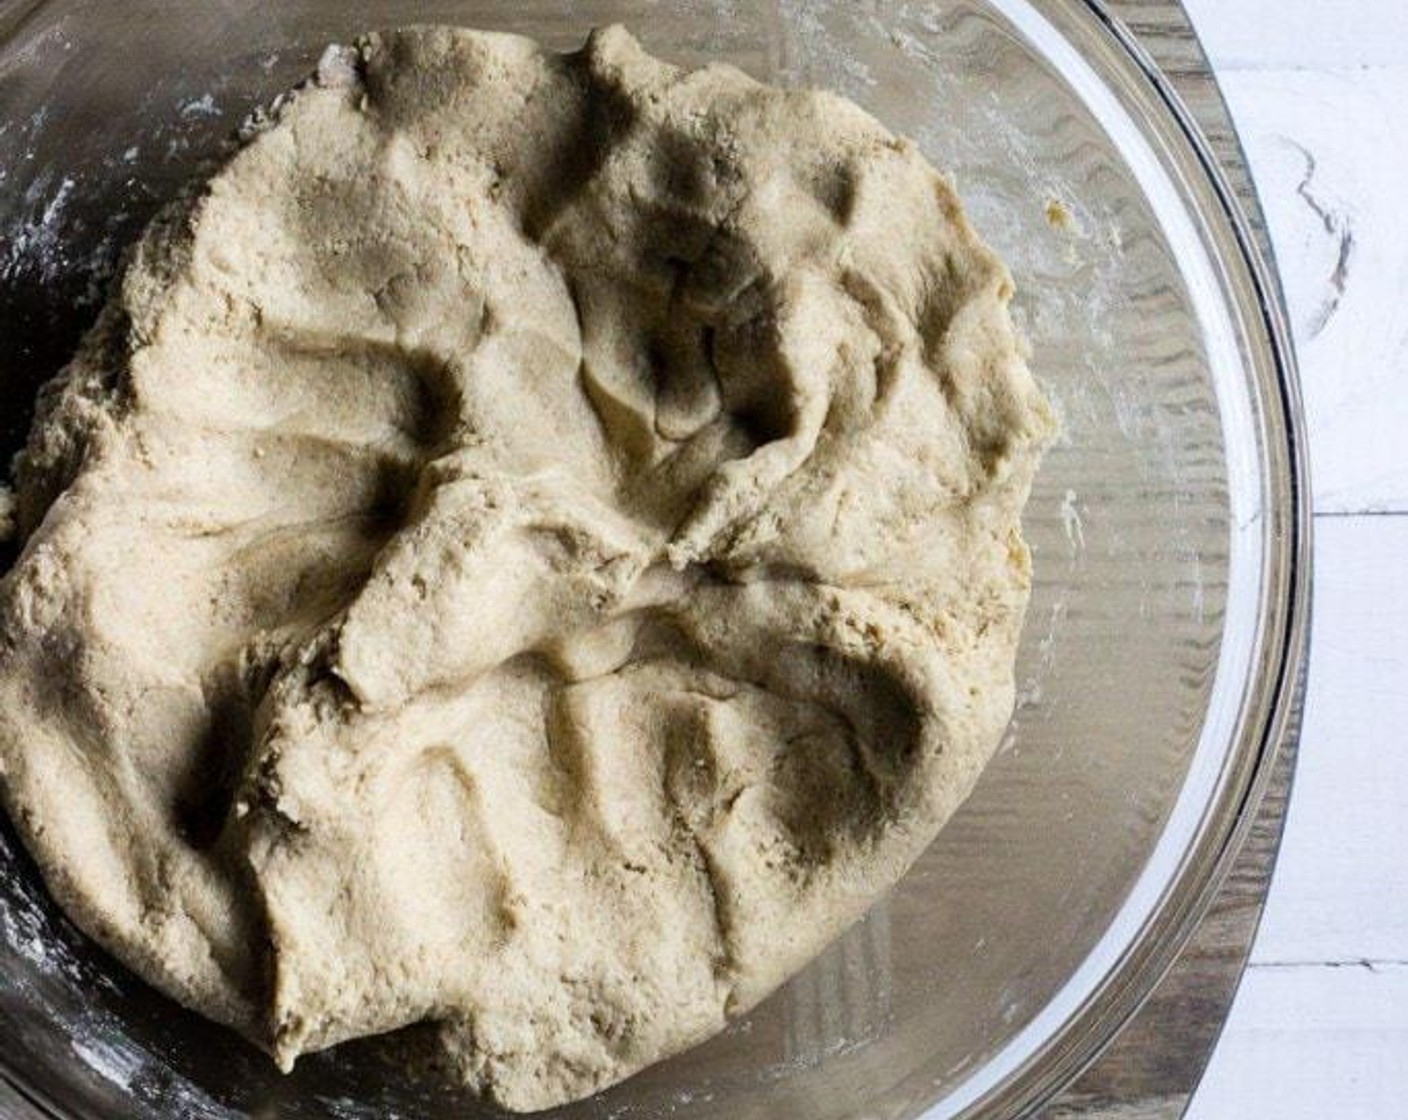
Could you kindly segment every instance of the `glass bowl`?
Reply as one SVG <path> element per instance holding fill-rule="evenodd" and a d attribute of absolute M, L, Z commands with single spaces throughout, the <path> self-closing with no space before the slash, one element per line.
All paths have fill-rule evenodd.
<path fill-rule="evenodd" d="M 1020 698 L 1009 736 L 969 802 L 892 894 L 791 983 L 715 1040 L 557 1115 L 585 1120 L 1021 1116 L 1068 1081 L 1136 1008 L 1193 926 L 1252 811 L 1285 721 L 1303 639 L 1308 524 L 1292 365 L 1271 283 L 1203 146 L 1130 38 L 1089 0 L 288 0 L 0 2 L 0 453 L 20 445 L 38 385 L 58 369 L 96 310 L 121 248 L 161 203 L 223 151 L 246 114 L 307 74 L 324 45 L 378 26 L 437 21 L 519 31 L 570 48 L 594 25 L 624 21 L 657 53 L 689 64 L 722 57 L 771 82 L 830 86 L 852 97 L 954 174 L 976 225 L 1012 266 L 1020 291 L 1015 311 L 1065 429 L 1040 476 L 1027 519 L 1038 578 L 1018 667 Z M 48 901 L 27 859 L 8 834 L 0 838 L 0 1067 L 16 1117 L 476 1117 L 484 1106 L 398 1075 L 388 1040 L 370 1040 L 304 1060 L 288 1078 L 239 1039 L 160 998 L 78 935 Z"/>

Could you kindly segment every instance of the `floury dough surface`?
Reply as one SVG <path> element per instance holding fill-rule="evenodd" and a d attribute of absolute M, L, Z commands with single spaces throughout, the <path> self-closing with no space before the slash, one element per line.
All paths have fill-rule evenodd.
<path fill-rule="evenodd" d="M 0 544 L 8 543 L 13 537 L 16 529 L 15 522 L 16 503 L 13 491 L 0 482 Z"/>
<path fill-rule="evenodd" d="M 162 989 L 290 1061 L 301 1053 L 418 1022 L 437 1024 L 450 1069 L 506 1107 L 533 1110 L 587 1094 L 708 1037 L 807 962 L 901 876 L 971 789 L 1011 714 L 1013 659 L 1030 580 L 1018 519 L 1052 424 L 1009 323 L 1010 276 L 967 226 L 952 190 L 913 148 L 839 97 L 769 89 L 722 65 L 687 73 L 653 60 L 619 28 L 562 57 L 520 38 L 427 28 L 369 37 L 358 51 L 330 51 L 318 74 L 201 192 L 157 221 L 134 252 L 120 290 L 66 373 L 47 390 L 17 481 L 22 558 L 0 585 L 0 753 L 5 801 L 56 895 L 83 928 Z"/>

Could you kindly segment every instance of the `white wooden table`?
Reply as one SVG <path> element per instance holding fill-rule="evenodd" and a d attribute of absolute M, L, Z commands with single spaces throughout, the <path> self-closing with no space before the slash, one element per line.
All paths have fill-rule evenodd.
<path fill-rule="evenodd" d="M 1188 1113 L 1190 1120 L 1391 1120 L 1408 1116 L 1408 596 L 1408 130 L 1408 0 L 1185 0 L 1241 132 L 1275 244 L 1298 341 L 1310 435 L 1317 537 L 1312 649 L 1300 757 L 1283 846 L 1252 959 L 1211 1065 Z"/>

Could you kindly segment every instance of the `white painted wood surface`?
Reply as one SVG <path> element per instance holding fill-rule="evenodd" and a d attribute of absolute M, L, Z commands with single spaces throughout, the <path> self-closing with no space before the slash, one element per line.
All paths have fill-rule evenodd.
<path fill-rule="evenodd" d="M 1401 123 L 1408 100 L 1408 0 L 1185 0 L 1224 88 L 1258 182 L 1290 302 L 1302 362 L 1317 515 L 1316 596 L 1307 704 L 1299 766 L 1282 853 L 1249 969 L 1189 1120 L 1391 1120 L 1408 1116 L 1408 691 L 1408 137 Z"/>
<path fill-rule="evenodd" d="M 1403 438 L 1408 429 L 1408 234 L 1408 140 L 1401 122 L 1408 102 L 1408 68 L 1218 71 L 1257 179 L 1283 274 L 1302 363 L 1317 512 L 1408 511 L 1408 459 Z M 1248 6 L 1245 0 L 1223 0 L 1230 7 Z M 1301 7 L 1305 0 L 1287 0 L 1286 7 Z M 1399 40 L 1408 53 L 1407 29 Z M 1408 0 L 1398 2 L 1408 20 Z"/>
<path fill-rule="evenodd" d="M 1404 62 L 1404 47 L 1408 40 L 1408 5 L 1399 0 L 1183 0 L 1215 69 L 1290 69 L 1321 70 L 1334 67 L 1395 66 Z"/>
<path fill-rule="evenodd" d="M 1408 970 L 1401 966 L 1338 969 L 1330 972 L 1317 968 L 1270 968 L 1262 966 L 1248 977 L 1238 995 L 1234 1016 L 1187 1118 L 1197 1120 L 1400 1120 L 1405 1114 L 1403 1057 L 1408 1031 Z"/>
<path fill-rule="evenodd" d="M 1405 591 L 1405 559 L 1408 555 L 1408 517 L 1323 518 L 1319 519 L 1311 664 L 1300 761 L 1281 853 L 1252 960 L 1266 965 L 1356 962 L 1408 962 L 1408 756 L 1400 730 L 1408 727 L 1405 637 L 1408 633 L 1408 595 Z"/>

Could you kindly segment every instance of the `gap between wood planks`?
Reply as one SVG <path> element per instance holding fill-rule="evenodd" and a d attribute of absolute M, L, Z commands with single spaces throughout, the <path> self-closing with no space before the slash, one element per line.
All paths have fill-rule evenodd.
<path fill-rule="evenodd" d="M 1408 960 L 1400 959 L 1347 959 L 1343 960 L 1263 961 L 1249 963 L 1248 970 L 1342 969 L 1361 969 L 1372 973 L 1408 969 Z"/>
<path fill-rule="evenodd" d="M 1368 518 L 1399 517 L 1408 516 L 1408 508 L 1371 508 L 1344 510 L 1327 510 L 1315 512 L 1313 516 L 1317 520 L 1340 520 L 1354 518 Z"/>

